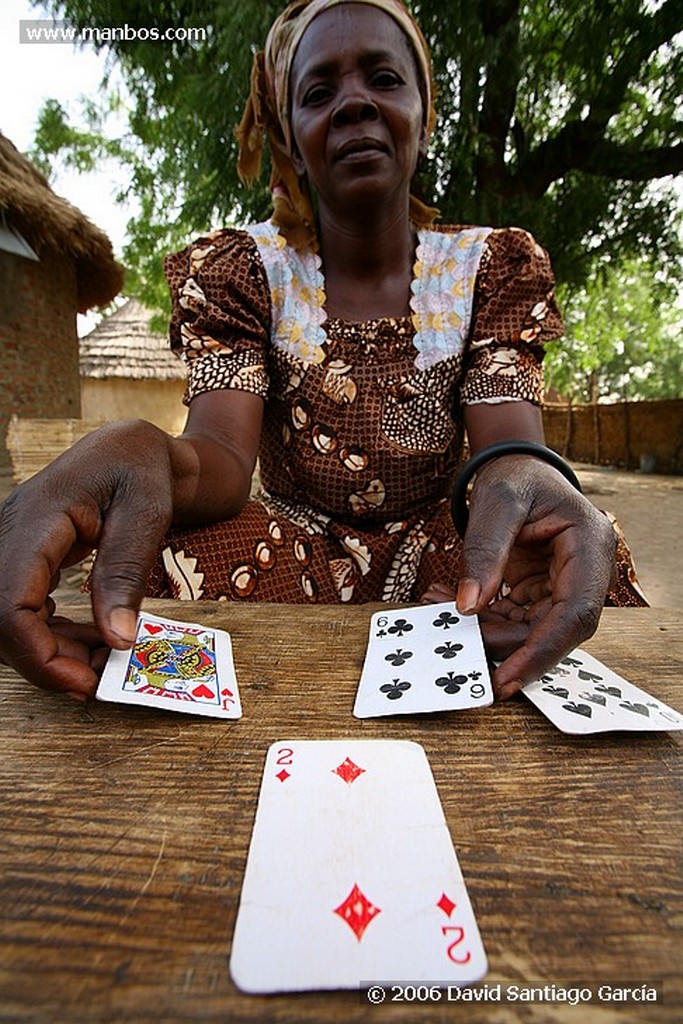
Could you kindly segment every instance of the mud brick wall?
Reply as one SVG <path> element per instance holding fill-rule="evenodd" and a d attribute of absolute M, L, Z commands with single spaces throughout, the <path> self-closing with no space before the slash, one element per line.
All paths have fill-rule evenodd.
<path fill-rule="evenodd" d="M 185 388 L 185 380 L 162 380 L 148 379 L 136 380 L 118 377 L 105 378 L 81 377 L 81 395 L 82 417 L 86 420 L 112 421 L 142 417 L 174 435 L 180 434 L 185 426 L 187 410 L 182 401 Z"/>
<path fill-rule="evenodd" d="M 10 465 L 5 441 L 9 416 L 14 413 L 25 416 L 52 418 L 81 416 L 76 319 L 77 302 L 75 270 L 67 257 L 43 249 L 37 262 L 0 250 L 0 468 Z"/>
<path fill-rule="evenodd" d="M 571 460 L 598 465 L 610 465 L 621 468 L 674 475 L 683 473 L 683 399 L 575 406 L 545 405 L 543 411 L 546 440 L 549 446 Z"/>

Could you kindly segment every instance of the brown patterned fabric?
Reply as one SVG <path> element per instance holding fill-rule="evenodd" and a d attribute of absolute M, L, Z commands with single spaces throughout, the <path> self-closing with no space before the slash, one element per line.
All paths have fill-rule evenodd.
<path fill-rule="evenodd" d="M 260 453 L 262 493 L 230 522 L 172 530 L 151 574 L 148 592 L 151 596 L 278 602 L 414 601 L 434 582 L 458 583 L 460 546 L 450 515 L 448 498 L 453 477 L 463 457 L 463 403 L 523 400 L 539 402 L 542 385 L 541 364 L 545 342 L 562 334 L 562 322 L 553 297 L 553 276 L 547 256 L 527 232 L 514 229 L 492 230 L 485 243 L 474 288 L 471 325 L 465 347 L 425 369 L 417 369 L 412 317 L 387 318 L 356 323 L 330 318 L 323 323 L 326 339 L 321 362 L 307 362 L 270 343 L 273 299 L 259 249 L 248 232 L 225 230 L 201 239 L 166 260 L 165 267 L 174 303 L 170 342 L 187 362 L 189 374 L 186 400 L 214 388 L 236 388 L 262 396 L 266 402 Z M 610 599 L 619 604 L 642 604 L 626 546 L 620 546 L 620 580 Z"/>

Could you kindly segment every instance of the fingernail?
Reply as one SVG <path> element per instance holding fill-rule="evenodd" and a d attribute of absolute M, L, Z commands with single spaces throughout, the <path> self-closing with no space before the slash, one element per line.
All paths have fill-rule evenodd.
<path fill-rule="evenodd" d="M 80 692 L 74 691 L 67 691 L 68 696 L 75 701 L 83 703 L 88 701 L 88 695 Z"/>
<path fill-rule="evenodd" d="M 472 579 L 464 579 L 459 582 L 457 594 L 457 609 L 463 613 L 473 613 L 479 600 L 481 590 L 477 581 Z"/>
<path fill-rule="evenodd" d="M 135 639 L 136 632 L 137 618 L 134 612 L 129 608 L 120 606 L 113 609 L 110 616 L 109 625 L 112 631 L 123 641 L 128 644 L 132 644 Z"/>
<path fill-rule="evenodd" d="M 525 685 L 522 680 L 513 680 L 504 684 L 497 689 L 496 695 L 499 700 L 506 700 L 512 696 L 517 692 Z"/>

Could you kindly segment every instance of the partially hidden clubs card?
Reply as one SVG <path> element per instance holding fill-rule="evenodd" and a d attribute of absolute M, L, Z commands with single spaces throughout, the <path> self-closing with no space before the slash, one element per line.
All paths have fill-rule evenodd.
<path fill-rule="evenodd" d="M 683 729 L 683 716 L 673 709 L 617 674 L 585 651 L 576 649 L 549 672 L 538 680 L 525 686 L 522 691 L 546 716 L 561 731 L 572 734 L 586 734 L 617 730 L 636 731 L 667 731 Z"/>
<path fill-rule="evenodd" d="M 192 623 L 176 621 L 141 612 L 138 618 L 136 639 L 132 648 L 124 651 L 111 650 L 96 693 L 97 699 L 146 706 L 195 715 L 232 719 L 241 718 L 241 705 L 233 662 L 231 641 L 228 633 Z"/>
<path fill-rule="evenodd" d="M 268 751 L 232 945 L 230 973 L 239 990 L 256 994 L 311 990 L 364 989 L 374 982 L 423 981 L 465 986 L 481 979 L 487 971 L 486 956 L 425 752 L 419 744 L 404 741 L 298 740 L 274 743 Z"/>
<path fill-rule="evenodd" d="M 361 718 L 456 710 L 487 706 L 493 704 L 493 693 L 477 616 L 458 614 L 454 601 L 377 613 L 372 616 L 368 646 L 353 711 L 354 717 Z"/>

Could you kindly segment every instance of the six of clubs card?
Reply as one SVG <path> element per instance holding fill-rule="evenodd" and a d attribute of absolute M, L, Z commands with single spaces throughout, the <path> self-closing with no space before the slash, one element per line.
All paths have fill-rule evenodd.
<path fill-rule="evenodd" d="M 460 615 L 453 602 L 377 613 L 372 616 L 369 642 L 353 712 L 359 718 L 483 707 L 494 703 L 491 683 L 477 617 Z"/>
<path fill-rule="evenodd" d="M 357 988 L 375 981 L 440 979 L 454 985 L 467 985 L 483 977 L 488 967 L 485 953 L 424 749 L 416 743 L 402 741 L 306 740 L 273 743 L 267 756 L 233 940 L 230 970 L 237 987 L 251 993 Z"/>
<path fill-rule="evenodd" d="M 136 640 L 131 650 L 124 651 L 112 650 L 104 670 L 96 695 L 101 700 L 143 705 L 197 715 L 235 719 L 241 717 L 241 706 L 233 663 L 231 641 L 228 633 L 196 624 L 176 621 L 142 613 L 138 619 Z"/>

